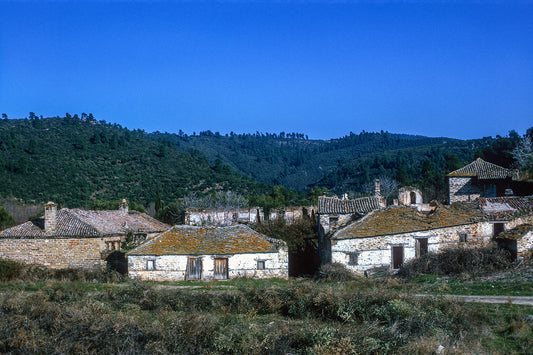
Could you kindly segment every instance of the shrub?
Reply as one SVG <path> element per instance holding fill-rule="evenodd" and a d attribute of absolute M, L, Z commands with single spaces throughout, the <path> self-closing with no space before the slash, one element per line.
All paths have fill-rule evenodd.
<path fill-rule="evenodd" d="M 438 253 L 430 253 L 416 259 L 406 262 L 399 270 L 398 275 L 402 277 L 412 277 L 421 274 L 450 275 L 469 274 L 473 276 L 477 276 L 508 268 L 514 265 L 509 251 L 503 249 L 491 247 L 483 248 L 450 248 Z"/>
<path fill-rule="evenodd" d="M 24 264 L 10 260 L 0 259 L 0 281 L 11 281 L 17 278 L 20 274 L 23 268 L 25 267 Z"/>
<path fill-rule="evenodd" d="M 317 278 L 318 280 L 330 282 L 335 281 L 341 282 L 346 281 L 350 281 L 356 279 L 355 274 L 346 268 L 343 264 L 339 263 L 330 263 L 321 266 L 317 274 Z"/>

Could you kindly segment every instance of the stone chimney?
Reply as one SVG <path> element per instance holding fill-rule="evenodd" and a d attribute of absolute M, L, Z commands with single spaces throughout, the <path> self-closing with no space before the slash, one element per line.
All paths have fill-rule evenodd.
<path fill-rule="evenodd" d="M 126 199 L 123 199 L 120 203 L 119 207 L 119 211 L 123 212 L 124 214 L 128 214 L 129 210 L 128 201 L 127 203 Z"/>
<path fill-rule="evenodd" d="M 375 179 L 375 196 L 381 196 L 380 187 L 380 181 L 379 179 Z"/>
<path fill-rule="evenodd" d="M 44 223 L 44 229 L 46 234 L 49 235 L 53 235 L 56 233 L 57 225 L 57 204 L 56 204 L 52 202 L 49 202 L 44 205 L 45 210 Z"/>

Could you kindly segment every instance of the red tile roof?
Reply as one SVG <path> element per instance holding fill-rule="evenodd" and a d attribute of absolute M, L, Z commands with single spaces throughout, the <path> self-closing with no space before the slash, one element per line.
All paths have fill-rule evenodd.
<path fill-rule="evenodd" d="M 453 171 L 446 176 L 453 177 L 476 177 L 479 179 L 503 179 L 512 177 L 512 170 L 504 168 L 495 164 L 487 162 L 480 158 L 477 158 L 476 160 L 460 169 Z"/>
<path fill-rule="evenodd" d="M 350 214 L 354 213 L 361 214 L 365 214 L 369 212 L 380 208 L 380 197 L 365 197 L 352 200 L 342 200 L 336 197 L 327 197 L 323 196 L 318 198 L 318 214 Z"/>
<path fill-rule="evenodd" d="M 99 237 L 111 235 L 123 235 L 129 232 L 140 233 L 155 233 L 164 231 L 170 228 L 170 226 L 160 222 L 146 214 L 134 211 L 127 213 L 120 211 L 99 211 L 75 209 L 65 209 L 57 210 L 57 224 L 55 233 L 51 236 L 46 234 L 44 230 L 44 217 L 39 218 L 5 230 L 0 232 L 0 238 L 40 238 L 83 237 Z"/>
<path fill-rule="evenodd" d="M 283 241 L 271 238 L 259 233 L 244 225 L 239 225 L 224 227 L 210 228 L 182 225 L 174 227 L 133 250 L 128 253 L 130 255 L 228 255 L 246 253 L 261 253 L 276 252 L 280 246 L 285 245 Z"/>

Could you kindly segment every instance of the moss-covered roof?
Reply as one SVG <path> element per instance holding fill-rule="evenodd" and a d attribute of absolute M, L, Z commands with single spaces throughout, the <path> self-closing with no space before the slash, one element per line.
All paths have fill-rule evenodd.
<path fill-rule="evenodd" d="M 392 206 L 382 210 L 375 211 L 360 220 L 353 223 L 336 233 L 332 239 L 348 239 L 399 234 L 469 224 L 485 219 L 485 216 L 475 203 L 460 203 L 449 206 L 437 205 L 434 211 L 428 213 L 418 212 L 416 208 L 408 206 Z"/>
<path fill-rule="evenodd" d="M 533 225 L 529 224 L 522 224 L 512 229 L 499 234 L 495 239 L 499 240 L 506 239 L 519 239 L 526 235 L 529 232 L 533 231 Z"/>
<path fill-rule="evenodd" d="M 286 244 L 282 241 L 271 238 L 259 233 L 244 225 L 238 225 L 226 227 L 208 228 L 184 225 L 174 226 L 174 227 L 133 250 L 127 254 L 132 255 L 229 255 L 247 253 L 259 253 L 276 252 L 280 246 Z"/>

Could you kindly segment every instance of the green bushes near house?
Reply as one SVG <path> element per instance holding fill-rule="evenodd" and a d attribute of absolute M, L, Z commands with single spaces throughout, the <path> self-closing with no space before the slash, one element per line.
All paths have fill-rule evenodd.
<path fill-rule="evenodd" d="M 198 289 L 164 288 L 154 284 L 132 282 L 122 287 L 107 288 L 101 291 L 89 290 L 54 281 L 37 292 L 6 292 L 0 295 L 0 353 L 139 353 L 228 354 L 354 354 L 433 353 L 440 346 L 452 353 L 489 353 L 495 350 L 505 353 L 526 353 L 531 344 L 532 324 L 523 321 L 527 309 L 518 307 L 490 308 L 494 305 L 480 305 L 475 307 L 441 298 L 418 298 L 407 295 L 402 296 L 386 290 L 372 293 L 354 292 L 352 288 L 307 281 L 277 286 L 240 287 L 228 289 Z"/>
<path fill-rule="evenodd" d="M 504 249 L 492 247 L 480 248 L 468 248 L 454 247 L 435 253 L 429 253 L 421 257 L 414 259 L 403 264 L 398 273 L 399 276 L 407 278 L 422 274 L 443 275 L 457 275 L 464 274 L 473 277 L 475 277 L 510 268 L 515 264 L 511 256 L 510 252 Z"/>

